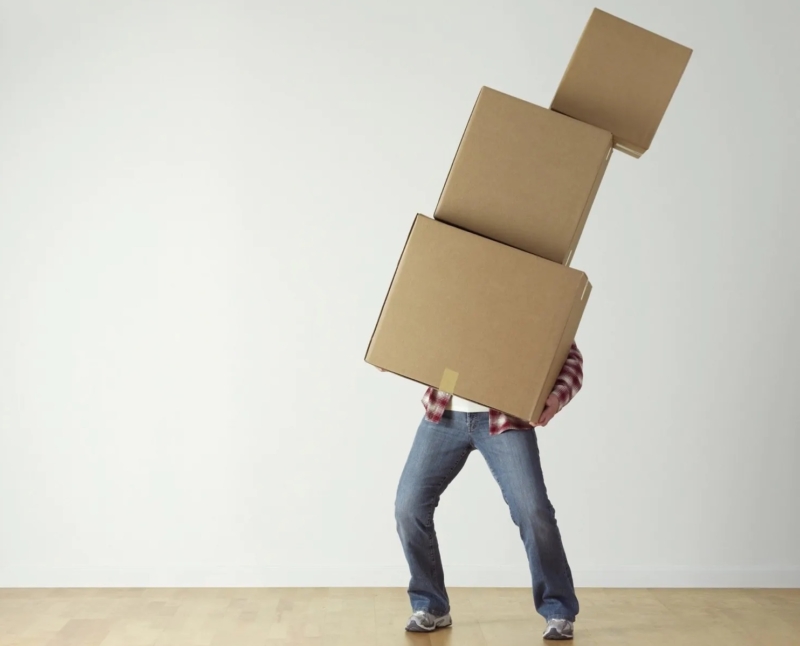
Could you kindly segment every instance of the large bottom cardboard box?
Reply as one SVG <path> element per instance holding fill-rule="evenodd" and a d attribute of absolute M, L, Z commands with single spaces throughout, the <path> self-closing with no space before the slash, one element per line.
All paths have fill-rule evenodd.
<path fill-rule="evenodd" d="M 398 265 L 365 357 L 368 363 L 426 385 L 437 387 L 466 399 L 528 421 L 537 420 L 567 356 L 592 288 L 584 273 L 417 214 Z"/>

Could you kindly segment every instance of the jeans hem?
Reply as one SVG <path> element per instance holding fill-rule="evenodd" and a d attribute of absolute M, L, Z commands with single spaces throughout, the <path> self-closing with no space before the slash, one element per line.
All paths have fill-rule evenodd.
<path fill-rule="evenodd" d="M 450 610 L 441 611 L 437 609 L 432 609 L 428 607 L 419 607 L 419 608 L 412 606 L 412 612 L 416 612 L 421 611 L 426 612 L 437 617 L 442 617 L 450 613 Z"/>

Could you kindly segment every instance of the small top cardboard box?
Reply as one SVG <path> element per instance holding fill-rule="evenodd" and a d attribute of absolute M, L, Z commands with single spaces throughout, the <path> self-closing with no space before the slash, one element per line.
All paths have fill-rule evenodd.
<path fill-rule="evenodd" d="M 691 49 L 600 10 L 594 8 L 552 102 L 551 109 L 609 131 L 613 134 L 616 148 L 637 158 L 648 150 L 692 54 Z"/>

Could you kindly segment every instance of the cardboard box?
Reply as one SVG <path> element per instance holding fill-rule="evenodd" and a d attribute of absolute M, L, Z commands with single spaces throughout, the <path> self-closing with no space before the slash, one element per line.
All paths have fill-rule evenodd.
<path fill-rule="evenodd" d="M 614 135 L 616 148 L 638 158 L 649 148 L 691 56 L 693 50 L 595 8 L 576 48 L 551 105 L 554 110 L 609 131 Z"/>
<path fill-rule="evenodd" d="M 608 132 L 500 92 L 484 87 L 479 94 L 434 213 L 436 219 L 556 262 L 569 265 L 611 154 L 612 138 Z"/>
<path fill-rule="evenodd" d="M 567 356 L 592 288 L 585 274 L 580 272 L 417 214 L 364 359 L 372 365 L 528 421 L 537 420 Z"/>

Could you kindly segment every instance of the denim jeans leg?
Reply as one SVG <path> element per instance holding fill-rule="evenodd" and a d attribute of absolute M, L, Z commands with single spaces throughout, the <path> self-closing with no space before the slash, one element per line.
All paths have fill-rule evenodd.
<path fill-rule="evenodd" d="M 397 529 L 411 574 L 408 592 L 413 611 L 424 610 L 440 616 L 450 612 L 449 599 L 445 585 L 443 568 L 433 520 L 434 512 L 445 489 L 461 470 L 473 448 L 464 413 L 446 412 L 440 423 L 433 423 L 424 418 L 418 429 L 398 486 L 395 507 Z"/>
<path fill-rule="evenodd" d="M 513 521 L 519 528 L 529 561 L 535 608 L 545 619 L 556 618 L 574 620 L 580 609 L 570 569 L 555 516 L 555 511 L 548 497 L 543 476 L 535 430 L 510 430 L 495 436 L 488 435 L 488 413 L 473 434 L 476 447 L 483 455 L 509 506 Z"/>

